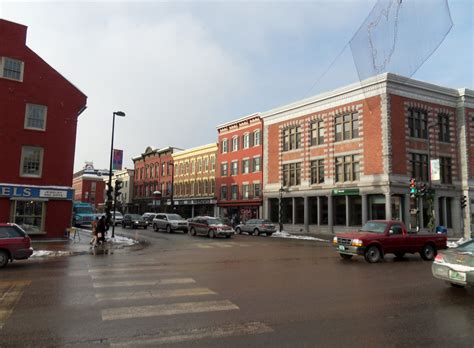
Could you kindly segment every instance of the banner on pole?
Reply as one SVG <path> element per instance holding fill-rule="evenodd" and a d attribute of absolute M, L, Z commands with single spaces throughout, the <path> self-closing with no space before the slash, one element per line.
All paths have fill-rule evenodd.
<path fill-rule="evenodd" d="M 120 170 L 122 169 L 123 155 L 123 150 L 114 149 L 113 152 L 113 161 L 112 170 Z"/>
<path fill-rule="evenodd" d="M 431 159 L 430 163 L 431 173 L 430 173 L 432 182 L 433 181 L 439 181 L 440 179 L 440 163 L 439 158 L 437 159 Z"/>

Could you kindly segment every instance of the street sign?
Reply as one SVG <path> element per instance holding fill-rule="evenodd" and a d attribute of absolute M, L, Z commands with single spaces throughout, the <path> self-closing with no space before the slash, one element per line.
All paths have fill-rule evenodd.
<path fill-rule="evenodd" d="M 348 189 L 333 189 L 332 191 L 332 195 L 335 196 L 339 196 L 354 195 L 358 195 L 360 194 L 360 190 L 357 188 L 350 188 Z"/>

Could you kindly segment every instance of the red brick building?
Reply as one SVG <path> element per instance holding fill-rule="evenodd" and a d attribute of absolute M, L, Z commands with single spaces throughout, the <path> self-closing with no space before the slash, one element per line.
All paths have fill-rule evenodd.
<path fill-rule="evenodd" d="M 434 211 L 434 224 L 448 227 L 450 234 L 470 233 L 472 218 L 470 204 L 461 212 L 460 199 L 464 195 L 472 199 L 474 187 L 474 92 L 466 89 L 457 90 L 438 86 L 390 74 L 383 74 L 370 79 L 263 113 L 264 127 L 264 171 L 265 216 L 278 222 L 280 206 L 280 189 L 282 193 L 282 220 L 287 230 L 322 232 L 341 231 L 359 226 L 369 219 L 399 219 L 412 226 L 427 229 Z M 410 197 L 408 188 L 411 176 L 429 186 L 428 157 L 440 160 L 440 179 L 431 181 L 436 194 L 431 204 L 426 196 L 417 202 Z M 416 216 L 412 208 L 419 208 Z"/>
<path fill-rule="evenodd" d="M 78 116 L 85 110 L 87 97 L 30 49 L 26 45 L 27 27 L 4 20 L 0 20 L 0 160 L 2 166 L 0 173 L 0 222 L 12 221 L 24 227 L 30 235 L 41 237 L 63 237 L 66 229 L 71 223 L 73 192 L 71 185 L 72 179 Z"/>
<path fill-rule="evenodd" d="M 218 136 L 218 144 L 216 182 L 217 204 L 219 208 L 219 215 L 227 218 L 238 217 L 241 222 L 253 218 L 258 218 L 262 216 L 262 186 L 263 172 L 262 161 L 263 157 L 262 134 L 262 121 L 258 113 L 217 126 Z"/>
<path fill-rule="evenodd" d="M 76 173 L 74 173 L 73 178 L 74 200 L 89 203 L 97 210 L 101 210 L 104 208 L 106 180 L 108 179 L 108 170 L 98 170 L 93 168 L 92 164 L 88 163 L 84 169 Z"/>
<path fill-rule="evenodd" d="M 173 177 L 174 167 L 172 154 L 178 151 L 182 151 L 182 149 L 171 147 L 160 149 L 154 149 L 151 147 L 147 147 L 144 153 L 139 156 L 132 158 L 134 165 L 134 184 L 133 211 L 137 213 L 151 212 L 155 210 L 162 212 L 171 210 L 173 194 Z M 161 195 L 159 199 L 152 194 L 156 191 L 160 191 Z"/>

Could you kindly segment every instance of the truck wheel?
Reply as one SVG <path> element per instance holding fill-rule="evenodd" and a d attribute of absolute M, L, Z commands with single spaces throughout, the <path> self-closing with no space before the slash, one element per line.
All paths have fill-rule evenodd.
<path fill-rule="evenodd" d="M 420 253 L 420 257 L 421 256 L 423 260 L 430 261 L 434 260 L 434 259 L 436 255 L 436 250 L 434 246 L 430 244 L 426 244 L 428 245 L 425 245 Z"/>
<path fill-rule="evenodd" d="M 5 267 L 8 263 L 9 259 L 9 257 L 6 251 L 0 250 L 0 268 L 1 268 Z"/>
<path fill-rule="evenodd" d="M 166 230 L 166 232 L 170 234 L 171 232 L 172 234 L 172 231 L 170 225 L 167 225 Z"/>
<path fill-rule="evenodd" d="M 253 232 L 254 237 L 255 236 L 259 236 L 259 231 L 256 227 Z"/>
<path fill-rule="evenodd" d="M 354 255 L 344 254 L 340 254 L 341 258 L 345 259 L 346 260 L 350 260 L 353 256 Z"/>
<path fill-rule="evenodd" d="M 381 252 L 377 246 L 370 246 L 366 251 L 364 256 L 365 256 L 366 261 L 370 263 L 375 263 L 379 262 L 382 258 Z"/>

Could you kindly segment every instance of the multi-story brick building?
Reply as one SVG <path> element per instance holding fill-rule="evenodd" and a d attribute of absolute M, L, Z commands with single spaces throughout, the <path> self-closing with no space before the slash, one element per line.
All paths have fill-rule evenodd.
<path fill-rule="evenodd" d="M 288 230 L 323 232 L 335 232 L 359 226 L 369 219 L 399 219 L 414 227 L 427 228 L 432 214 L 429 207 L 433 207 L 435 225 L 447 226 L 450 234 L 461 234 L 463 225 L 467 234 L 471 229 L 471 205 L 461 211 L 460 196 L 473 197 L 474 181 L 474 92 L 470 90 L 446 88 L 391 74 L 382 74 L 368 80 L 271 110 L 262 114 L 264 122 L 264 171 L 265 216 L 275 221 L 279 220 L 280 194 L 282 198 L 282 221 Z M 417 202 L 410 197 L 408 188 L 411 176 L 428 185 L 428 156 L 440 161 L 440 180 L 431 182 L 436 194 L 432 204 L 426 196 Z M 418 215 L 411 215 L 417 212 L 411 208 L 419 208 Z"/>
<path fill-rule="evenodd" d="M 117 198 L 117 210 L 124 213 L 133 212 L 133 194 L 134 174 L 134 170 L 125 168 L 125 169 L 118 171 L 114 172 L 112 179 L 112 187 L 115 187 L 116 180 L 120 180 L 122 183 L 122 189 L 120 190 L 121 194 Z M 108 177 L 105 181 L 108 182 Z"/>
<path fill-rule="evenodd" d="M 55 238 L 64 236 L 66 228 L 71 227 L 72 202 L 73 198 L 72 179 L 78 117 L 85 110 L 87 97 L 49 65 L 26 45 L 27 27 L 19 24 L 0 19 L 0 218 L 0 222 L 12 221 L 24 227 L 28 234 L 38 237 Z"/>
<path fill-rule="evenodd" d="M 171 147 L 160 149 L 154 149 L 151 147 L 147 147 L 144 153 L 139 156 L 132 158 L 134 165 L 134 186 L 133 211 L 137 213 L 142 213 L 155 210 L 163 212 L 171 210 L 173 194 L 173 175 L 174 167 L 172 154 L 178 151 L 182 151 L 182 149 Z M 155 197 L 153 193 L 159 191 L 160 193 L 160 198 Z"/>
<path fill-rule="evenodd" d="M 72 183 L 74 191 L 74 200 L 92 204 L 96 210 L 104 209 L 105 195 L 105 181 L 108 177 L 109 170 L 103 170 L 95 169 L 92 162 L 87 162 L 84 168 L 74 174 Z"/>
<path fill-rule="evenodd" d="M 236 217 L 241 221 L 262 216 L 262 177 L 263 173 L 262 160 L 263 155 L 262 136 L 262 123 L 261 116 L 257 113 L 217 126 L 219 147 L 217 157 L 216 189 L 220 216 L 231 219 Z"/>
<path fill-rule="evenodd" d="M 217 143 L 212 143 L 173 154 L 174 168 L 174 203 L 176 207 L 176 212 L 187 218 L 201 215 L 216 216 L 216 201 L 215 183 L 217 148 Z"/>

